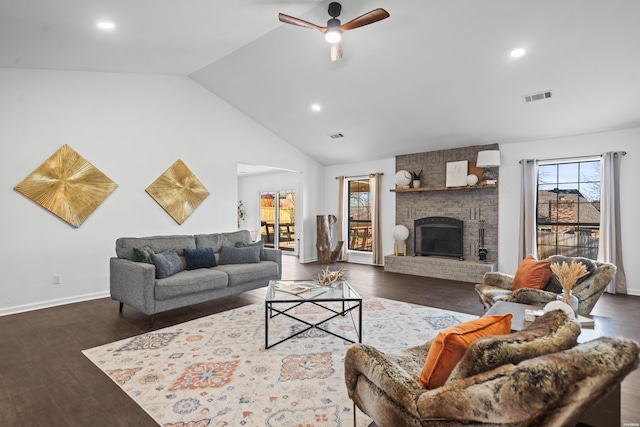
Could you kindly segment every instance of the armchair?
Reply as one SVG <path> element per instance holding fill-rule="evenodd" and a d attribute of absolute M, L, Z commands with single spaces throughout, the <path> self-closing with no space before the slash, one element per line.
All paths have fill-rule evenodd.
<path fill-rule="evenodd" d="M 472 344 L 443 386 L 430 390 L 421 387 L 418 378 L 432 342 L 392 354 L 385 353 L 365 344 L 355 344 L 348 349 L 345 359 L 345 380 L 349 396 L 362 411 L 374 420 L 378 427 L 473 425 L 546 426 L 574 426 L 582 413 L 616 387 L 638 364 L 640 348 L 637 343 L 621 338 L 602 338 L 574 347 L 580 328 L 561 311 L 552 311 L 539 318 L 524 331 L 505 335 L 480 338 Z"/>
<path fill-rule="evenodd" d="M 543 307 L 549 302 L 556 300 L 558 294 L 562 292 L 562 288 L 551 280 L 545 289 L 525 288 L 513 290 L 513 275 L 496 272 L 485 273 L 483 283 L 475 285 L 475 290 L 483 306 L 487 309 L 494 305 L 496 301 L 505 301 L 539 306 Z M 590 275 L 579 281 L 572 289 L 572 293 L 579 301 L 577 313 L 584 316 L 589 315 L 598 300 L 615 275 L 616 266 L 610 263 L 598 262 L 584 259 L 558 256 L 548 257 L 553 262 L 565 260 L 587 261 L 594 267 Z"/>

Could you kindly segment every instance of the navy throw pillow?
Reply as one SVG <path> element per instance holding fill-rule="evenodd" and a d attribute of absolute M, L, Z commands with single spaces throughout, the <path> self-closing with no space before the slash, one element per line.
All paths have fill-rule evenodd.
<path fill-rule="evenodd" d="M 208 247 L 207 248 L 191 249 L 184 248 L 184 253 L 186 264 L 186 270 L 192 270 L 202 268 L 210 268 L 216 266 L 216 261 L 214 253 L 212 248 Z"/>

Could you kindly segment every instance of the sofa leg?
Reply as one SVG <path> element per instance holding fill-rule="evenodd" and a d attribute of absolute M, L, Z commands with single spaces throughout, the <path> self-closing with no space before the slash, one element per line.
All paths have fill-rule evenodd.
<path fill-rule="evenodd" d="M 157 315 L 153 314 L 151 315 L 150 316 L 150 326 L 153 327 L 155 320 L 155 316 Z"/>
<path fill-rule="evenodd" d="M 123 311 L 123 304 L 124 306 L 123 302 L 120 302 L 119 305 L 119 312 L 122 313 Z"/>

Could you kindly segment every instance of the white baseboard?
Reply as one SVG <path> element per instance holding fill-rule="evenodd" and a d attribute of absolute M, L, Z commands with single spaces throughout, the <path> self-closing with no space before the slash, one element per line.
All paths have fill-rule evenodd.
<path fill-rule="evenodd" d="M 90 300 L 110 297 L 110 293 L 106 291 L 88 294 L 78 295 L 76 296 L 51 300 L 43 301 L 35 303 L 16 306 L 0 309 L 0 316 L 4 316 L 47 308 Z"/>

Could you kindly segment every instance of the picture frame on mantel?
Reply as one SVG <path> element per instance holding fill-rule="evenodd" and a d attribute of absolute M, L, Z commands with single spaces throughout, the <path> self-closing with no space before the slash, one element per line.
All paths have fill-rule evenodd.
<path fill-rule="evenodd" d="M 465 161 L 447 162 L 446 167 L 446 187 L 453 187 L 466 186 L 467 182 L 466 180 L 468 169 L 468 160 L 463 160 Z"/>

